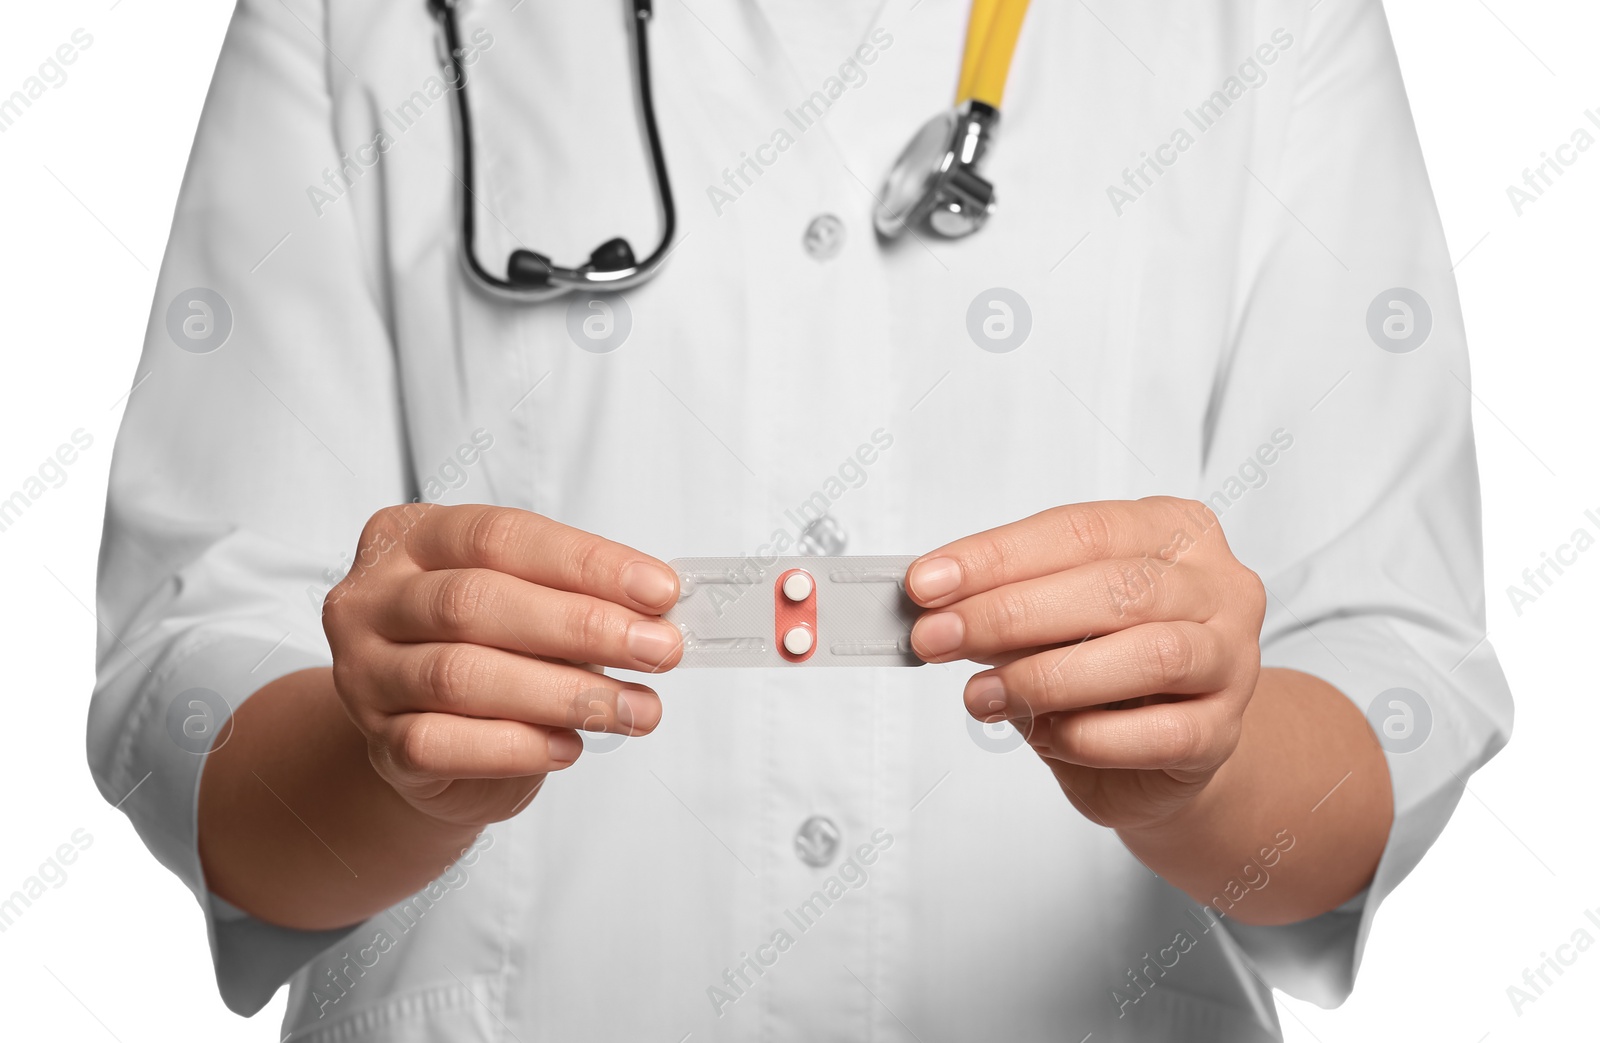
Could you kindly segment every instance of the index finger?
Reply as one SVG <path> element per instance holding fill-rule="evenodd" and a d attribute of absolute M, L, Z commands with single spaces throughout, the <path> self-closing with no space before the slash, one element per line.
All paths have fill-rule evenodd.
<path fill-rule="evenodd" d="M 629 547 L 525 510 L 487 505 L 434 506 L 404 536 L 412 560 L 426 570 L 483 568 L 501 572 L 545 587 L 589 595 L 655 615 L 674 604 L 679 593 L 676 573 L 661 560 Z"/>
<path fill-rule="evenodd" d="M 1106 558 L 1171 557 L 1184 551 L 1219 523 L 1211 509 L 1195 501 L 1161 496 L 1132 501 L 1100 501 L 1055 507 L 1018 521 L 957 540 L 917 559 L 907 570 L 906 590 L 922 607 L 939 607 L 1003 585 L 1050 575 Z"/>

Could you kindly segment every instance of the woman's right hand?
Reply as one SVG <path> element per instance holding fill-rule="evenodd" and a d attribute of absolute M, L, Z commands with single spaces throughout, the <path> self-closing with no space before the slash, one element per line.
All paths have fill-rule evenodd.
<path fill-rule="evenodd" d="M 548 772 L 572 765 L 583 748 L 576 729 L 638 735 L 650 732 L 661 718 L 660 700 L 651 688 L 610 678 L 591 668 L 610 667 L 652 672 L 670 669 L 680 659 L 681 639 L 675 628 L 658 617 L 678 599 L 677 577 L 666 564 L 643 553 L 526 511 L 494 506 L 412 504 L 380 510 L 365 526 L 351 572 L 327 595 L 322 621 L 333 651 L 333 682 L 347 714 L 364 735 L 373 768 L 412 806 L 443 823 L 477 827 L 515 815 L 536 792 Z"/>

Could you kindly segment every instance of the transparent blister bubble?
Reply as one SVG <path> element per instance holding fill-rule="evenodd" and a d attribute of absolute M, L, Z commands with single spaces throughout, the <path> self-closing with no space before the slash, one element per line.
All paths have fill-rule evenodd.
<path fill-rule="evenodd" d="M 910 632 L 920 610 L 904 591 L 904 576 L 915 556 L 792 556 L 767 559 L 744 557 L 679 558 L 668 563 L 680 576 L 680 599 L 663 617 L 683 634 L 682 668 L 721 667 L 851 667 L 920 666 L 922 662 L 911 649 Z"/>

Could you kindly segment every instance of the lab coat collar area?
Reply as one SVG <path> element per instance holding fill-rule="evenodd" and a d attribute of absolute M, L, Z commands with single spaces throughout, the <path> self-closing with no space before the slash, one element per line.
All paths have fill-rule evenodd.
<path fill-rule="evenodd" d="M 219 543 L 188 567 L 229 585 L 178 584 L 173 614 L 199 620 L 301 593 L 374 508 L 409 498 L 522 506 L 666 557 L 772 552 L 914 553 L 1062 502 L 1212 490 L 1215 455 L 1229 463 L 1315 394 L 1233 375 L 1223 408 L 1216 405 L 1250 264 L 1292 229 L 1262 234 L 1240 166 L 1277 175 L 1306 18 L 1297 4 L 1125 5 L 1122 48 L 1084 7 L 1036 3 L 1012 74 L 1004 139 L 989 168 L 1002 193 L 1000 215 L 973 240 L 875 243 L 868 216 L 879 180 L 907 137 L 950 97 L 968 6 L 956 0 L 844 4 L 662 0 L 651 28 L 658 109 L 683 225 L 666 270 L 630 293 L 513 307 L 483 297 L 459 267 L 453 121 L 424 4 L 244 0 L 214 106 L 260 105 L 284 150 L 240 175 L 253 201 L 305 194 L 308 212 L 257 281 L 232 283 L 240 350 L 169 360 L 159 327 L 150 341 L 163 372 L 131 407 L 120 459 L 154 447 L 186 457 L 189 475 L 233 464 L 155 436 L 159 411 L 209 408 L 218 370 L 250 360 L 248 422 L 307 450 L 289 474 L 262 468 L 319 509 L 288 512 L 239 480 L 217 486 L 218 520 L 272 567 Z M 297 954 L 285 1031 L 298 1040 L 645 1038 L 744 1040 L 961 1038 L 1246 1041 L 1279 1038 L 1263 960 L 1076 812 L 1017 735 L 972 722 L 960 703 L 963 668 L 883 671 L 687 671 L 658 678 L 667 713 L 654 735 L 619 743 L 591 735 L 586 755 L 427 889 L 329 946 L 210 908 L 214 929 L 256 948 L 218 953 L 219 976 L 259 1006 L 288 954 Z M 572 261 L 615 234 L 651 245 L 657 221 L 631 94 L 624 4 L 462 4 L 482 176 L 470 193 L 488 266 L 521 244 Z M 214 110 L 203 123 L 192 188 L 254 245 L 284 235 L 214 175 L 254 142 Z M 1311 490 L 1298 508 L 1267 491 L 1229 514 L 1230 535 L 1267 504 L 1241 554 L 1281 552 L 1298 510 L 1356 524 Z M 1249 56 L 1274 46 L 1269 78 L 1199 121 L 1179 172 L 1150 159 Z M 164 289 L 195 285 L 221 244 L 182 205 Z M 149 468 L 113 484 L 120 503 L 176 497 Z M 331 86 L 325 112 L 297 92 L 316 68 Z M 1304 331 L 1338 368 L 1347 344 Z M 1312 258 L 1299 285 L 1335 287 Z M 306 147 L 324 113 L 335 140 Z M 1466 481 L 1442 477 L 1445 510 Z M 191 491 L 181 507 L 203 517 L 209 505 Z"/>

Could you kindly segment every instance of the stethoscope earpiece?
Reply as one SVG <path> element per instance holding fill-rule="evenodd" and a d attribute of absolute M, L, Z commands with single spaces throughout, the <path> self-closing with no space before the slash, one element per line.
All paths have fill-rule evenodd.
<path fill-rule="evenodd" d="M 593 251 L 586 266 L 587 269 L 600 272 L 611 272 L 633 268 L 637 264 L 631 244 L 625 238 L 616 237 L 602 244 Z"/>
<path fill-rule="evenodd" d="M 545 287 L 549 285 L 552 267 L 548 257 L 527 249 L 517 249 L 511 253 L 507 265 L 507 281 L 519 287 Z"/>
<path fill-rule="evenodd" d="M 506 281 L 518 287 L 534 290 L 551 287 L 552 275 L 556 270 L 548 257 L 524 248 L 513 251 L 508 259 Z M 604 242 L 592 252 L 587 263 L 577 272 L 600 274 L 622 272 L 638 267 L 631 244 L 624 238 L 617 237 Z"/>

